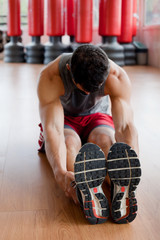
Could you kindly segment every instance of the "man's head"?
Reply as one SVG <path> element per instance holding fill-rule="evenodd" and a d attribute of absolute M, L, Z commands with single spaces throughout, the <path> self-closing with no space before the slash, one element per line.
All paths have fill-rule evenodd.
<path fill-rule="evenodd" d="M 103 50 L 98 47 L 93 45 L 86 44 L 77 48 L 74 52 L 71 59 L 71 70 L 74 81 L 76 84 L 80 84 L 84 90 L 88 92 L 92 92 L 97 91 L 106 79 L 109 73 L 109 62 L 108 58 L 106 54 Z"/>

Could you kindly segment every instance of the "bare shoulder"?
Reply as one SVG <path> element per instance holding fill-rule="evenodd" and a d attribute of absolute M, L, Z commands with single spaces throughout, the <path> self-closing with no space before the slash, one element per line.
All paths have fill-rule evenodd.
<path fill-rule="evenodd" d="M 64 94 L 64 86 L 62 80 L 60 76 L 59 69 L 59 63 L 61 56 L 60 56 L 57 58 L 46 66 L 46 67 L 43 68 L 39 75 L 38 84 L 37 90 L 40 103 L 43 104 L 47 104 L 52 102 L 57 98 L 58 98 Z"/>
<path fill-rule="evenodd" d="M 110 95 L 111 96 L 116 97 L 116 96 L 118 97 L 130 95 L 131 91 L 131 83 L 129 78 L 127 74 L 124 70 L 124 69 L 117 65 L 117 64 L 110 60 L 110 72 L 106 81 L 105 88 L 105 93 Z"/>

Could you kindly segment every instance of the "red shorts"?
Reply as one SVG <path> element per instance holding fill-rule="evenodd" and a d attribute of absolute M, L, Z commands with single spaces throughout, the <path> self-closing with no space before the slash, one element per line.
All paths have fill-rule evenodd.
<path fill-rule="evenodd" d="M 80 136 L 82 140 L 86 141 L 90 132 L 95 128 L 101 126 L 105 126 L 114 129 L 114 124 L 111 116 L 101 113 L 94 113 L 96 114 L 92 114 L 85 116 L 81 116 L 75 117 L 69 116 L 65 116 L 64 123 L 64 128 L 71 128 L 75 131 L 76 131 L 79 136 Z"/>
<path fill-rule="evenodd" d="M 85 116 L 81 116 L 75 117 L 69 116 L 65 116 L 64 121 L 64 128 L 66 128 L 73 129 L 80 137 L 82 141 L 83 142 L 87 141 L 88 136 L 91 131 L 95 128 L 101 126 L 109 127 L 110 128 L 114 129 L 114 124 L 111 116 L 101 113 L 94 113 L 96 114 L 92 114 Z M 44 152 L 45 150 L 45 146 L 43 134 L 43 129 L 41 124 L 39 124 L 40 130 L 40 134 L 38 144 L 39 142 L 39 150 L 40 152 Z"/>

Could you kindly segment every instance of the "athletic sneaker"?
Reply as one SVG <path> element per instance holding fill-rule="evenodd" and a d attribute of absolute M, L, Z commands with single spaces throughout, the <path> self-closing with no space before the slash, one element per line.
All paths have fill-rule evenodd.
<path fill-rule="evenodd" d="M 140 181 L 141 171 L 140 167 L 140 163 L 136 153 L 131 147 L 126 144 L 122 143 L 115 143 L 110 149 L 108 156 L 107 165 L 108 172 L 111 182 L 111 191 L 112 209 L 111 211 L 113 219 L 117 223 L 123 223 L 132 222 L 135 218 L 137 214 L 137 201 L 135 197 L 135 191 Z"/>
<path fill-rule="evenodd" d="M 88 144 L 83 145 L 78 154 L 76 158 L 74 166 L 75 178 L 77 194 L 80 204 L 88 221 L 92 224 L 98 224 L 107 221 L 109 214 L 109 210 L 108 201 L 104 194 L 102 188 L 102 184 L 104 180 L 107 173 L 106 160 L 103 152 L 97 145 L 90 143 L 86 143 Z"/>

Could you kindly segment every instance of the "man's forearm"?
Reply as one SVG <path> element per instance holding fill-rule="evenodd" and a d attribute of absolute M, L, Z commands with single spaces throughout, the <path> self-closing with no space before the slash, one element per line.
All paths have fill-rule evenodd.
<path fill-rule="evenodd" d="M 123 142 L 129 145 L 135 150 L 138 155 L 139 153 L 138 138 L 138 134 L 136 129 L 134 125 L 132 124 L 127 124 L 125 128 L 121 129 L 115 131 L 115 136 L 116 142 Z"/>
<path fill-rule="evenodd" d="M 75 180 L 74 177 L 74 173 L 69 171 L 67 171 L 67 166 L 66 149 L 65 138 L 63 132 L 58 132 L 54 127 L 49 134 L 45 134 L 45 142 L 46 154 L 49 162 L 52 168 L 55 178 L 56 181 L 59 186 L 64 192 L 67 197 L 71 197 L 74 201 L 76 203 L 77 203 L 76 190 L 71 186 L 71 182 Z"/>
<path fill-rule="evenodd" d="M 56 130 L 53 130 L 53 131 L 47 134 L 45 134 L 45 142 L 46 154 L 49 162 L 52 168 L 55 178 L 59 178 L 57 177 L 61 175 L 63 174 L 67 171 L 66 166 L 66 147 L 65 143 L 64 136 L 63 134 L 59 134 Z"/>

